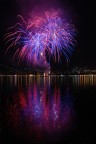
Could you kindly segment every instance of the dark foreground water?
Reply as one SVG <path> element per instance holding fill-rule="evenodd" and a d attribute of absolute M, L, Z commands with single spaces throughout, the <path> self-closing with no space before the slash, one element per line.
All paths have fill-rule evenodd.
<path fill-rule="evenodd" d="M 19 76 L 16 75 L 12 76 L 0 76 L 0 112 L 1 110 L 0 117 L 0 144 L 15 144 L 19 143 L 24 144 L 24 143 L 29 144 L 33 144 L 37 143 L 44 144 L 58 143 L 71 144 L 85 144 L 89 143 L 90 139 L 90 130 L 91 122 L 90 124 L 91 114 L 91 100 L 95 93 L 96 95 L 96 76 L 94 75 L 65 76 L 57 77 L 53 76 L 47 77 L 36 77 L 25 75 L 27 76 Z"/>

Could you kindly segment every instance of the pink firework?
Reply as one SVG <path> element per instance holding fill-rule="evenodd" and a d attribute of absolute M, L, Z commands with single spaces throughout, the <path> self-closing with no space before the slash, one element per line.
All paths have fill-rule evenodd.
<path fill-rule="evenodd" d="M 63 54 L 68 62 L 72 53 L 73 53 L 76 42 L 75 38 L 77 31 L 74 26 L 70 23 L 66 22 L 66 20 L 61 18 L 59 12 L 54 10 L 52 12 L 51 10 L 44 12 L 41 16 L 37 16 L 39 15 L 33 17 L 27 21 L 24 20 L 22 16 L 19 15 L 18 17 L 19 17 L 21 22 L 18 23 L 14 26 L 9 28 L 8 30 L 9 32 L 5 35 L 5 39 L 9 44 L 9 48 L 8 46 L 7 51 L 11 48 L 15 47 L 16 51 L 13 58 L 18 57 L 18 62 L 26 58 L 27 58 L 28 61 L 33 63 L 34 64 L 40 63 L 44 61 L 46 63 L 47 63 L 46 58 L 46 52 L 48 53 L 49 57 L 49 58 L 53 57 L 55 61 L 57 58 L 59 62 L 60 59 Z"/>

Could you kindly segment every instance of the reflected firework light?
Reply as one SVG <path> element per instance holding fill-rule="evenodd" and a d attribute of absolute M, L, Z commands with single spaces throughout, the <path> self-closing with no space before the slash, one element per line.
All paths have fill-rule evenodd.
<path fill-rule="evenodd" d="M 26 60 L 34 65 L 43 65 L 48 67 L 50 62 L 50 59 L 53 58 L 54 60 L 59 62 L 61 58 L 61 57 L 63 54 L 68 62 L 74 50 L 76 43 L 75 36 L 76 38 L 77 31 L 74 26 L 74 25 L 71 24 L 71 22 L 67 22 L 66 19 L 62 19 L 60 16 L 60 10 L 56 11 L 52 9 L 51 10 L 43 12 L 43 13 L 38 15 L 34 15 L 32 18 L 27 21 L 24 20 L 22 16 L 19 15 L 18 17 L 20 20 L 21 21 L 8 29 L 8 33 L 6 34 L 5 35 L 4 39 L 9 45 L 6 51 L 6 52 L 11 48 L 15 48 L 15 53 L 13 57 L 13 59 L 16 58 L 18 59 L 18 63 L 22 61 L 20 60 L 28 59 Z M 49 58 L 49 60 L 47 63 L 46 56 L 46 52 Z"/>
<path fill-rule="evenodd" d="M 60 90 L 61 89 L 57 86 L 54 87 L 53 92 L 51 91 L 51 87 L 48 86 L 49 80 L 47 79 L 46 78 L 44 88 L 40 86 L 40 83 L 36 84 L 36 83 L 35 79 L 33 82 L 33 86 L 28 88 L 26 93 L 25 94 L 22 88 L 19 88 L 18 93 L 18 97 L 17 99 L 15 95 L 13 99 L 14 103 L 13 104 L 9 106 L 7 115 L 9 120 L 9 125 L 13 125 L 13 129 L 17 129 L 22 121 L 23 121 L 24 127 L 30 136 L 31 132 L 31 130 L 35 131 L 35 135 L 38 136 L 38 131 L 45 131 L 51 134 L 63 130 L 65 133 L 69 130 L 72 125 L 74 120 L 73 121 L 74 114 L 74 110 L 71 98 L 68 89 L 66 92 L 63 98 L 64 98 L 62 102 L 62 100 Z M 22 128 L 22 126 L 20 130 L 18 128 L 18 134 L 19 134 Z"/>

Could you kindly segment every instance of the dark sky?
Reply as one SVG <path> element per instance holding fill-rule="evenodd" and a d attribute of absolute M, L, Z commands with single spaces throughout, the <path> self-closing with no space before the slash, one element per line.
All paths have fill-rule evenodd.
<path fill-rule="evenodd" d="M 48 0 L 48 2 L 45 1 L 47 0 L 0 0 L 0 44 L 0 65 L 7 65 L 11 66 L 16 65 L 17 62 L 12 63 L 12 52 L 8 52 L 7 56 L 6 54 L 5 56 L 4 52 L 6 48 L 6 47 L 3 40 L 3 36 L 6 32 L 6 29 L 11 26 L 15 24 L 17 21 L 17 15 L 20 14 L 26 17 L 26 15 L 30 13 L 30 11 L 38 9 L 60 8 L 64 13 L 65 11 L 65 15 L 72 19 L 72 22 L 75 26 L 78 31 L 77 42 L 76 50 L 71 58 L 71 63 L 69 63 L 69 66 L 73 67 L 77 66 L 84 67 L 82 66 L 91 67 L 96 67 L 96 42 L 95 38 L 96 28 L 96 22 L 95 7 L 95 3 L 94 1 L 82 0 Z M 63 59 L 61 66 L 66 65 L 66 62 L 65 63 Z M 57 64 L 55 64 L 54 68 L 57 67 Z M 51 64 L 54 65 L 54 64 L 55 63 Z"/>

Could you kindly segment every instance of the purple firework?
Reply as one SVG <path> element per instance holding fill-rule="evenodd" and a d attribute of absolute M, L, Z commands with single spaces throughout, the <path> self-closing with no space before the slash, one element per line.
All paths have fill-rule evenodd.
<path fill-rule="evenodd" d="M 76 42 L 75 38 L 77 31 L 74 26 L 70 23 L 66 22 L 66 20 L 61 18 L 59 15 L 59 11 L 46 11 L 40 16 L 35 16 L 27 22 L 19 15 L 18 17 L 20 18 L 21 22 L 16 24 L 16 25 L 8 29 L 9 32 L 5 35 L 5 40 L 9 43 L 9 47 L 7 49 L 8 52 L 9 48 L 15 47 L 16 51 L 13 58 L 15 58 L 17 55 L 20 62 L 21 59 L 27 58 L 28 61 L 33 62 L 33 64 L 44 61 L 46 64 L 46 50 L 48 53 L 50 58 L 51 56 L 55 59 L 54 60 L 58 59 L 59 62 L 61 55 L 64 55 L 67 61 L 69 60 L 71 55 L 72 55 Z"/>

